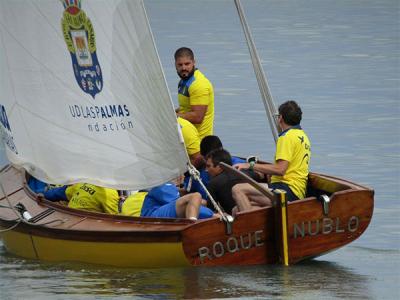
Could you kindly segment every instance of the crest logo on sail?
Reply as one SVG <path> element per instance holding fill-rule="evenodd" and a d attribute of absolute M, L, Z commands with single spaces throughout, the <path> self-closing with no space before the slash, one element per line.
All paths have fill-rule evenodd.
<path fill-rule="evenodd" d="M 74 74 L 77 82 L 80 87 L 84 92 L 89 94 L 94 98 L 97 93 L 101 92 L 103 85 L 101 68 L 97 58 L 96 50 L 95 35 L 94 29 L 90 20 L 81 8 L 81 0 L 63 0 L 64 9 L 62 21 L 62 27 L 64 38 L 71 56 Z"/>

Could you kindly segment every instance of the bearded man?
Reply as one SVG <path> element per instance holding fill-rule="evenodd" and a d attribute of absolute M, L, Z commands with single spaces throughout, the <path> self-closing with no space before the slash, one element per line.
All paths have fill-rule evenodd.
<path fill-rule="evenodd" d="M 178 98 L 179 108 L 176 109 L 177 116 L 187 120 L 193 124 L 198 130 L 200 140 L 206 136 L 213 134 L 214 112 L 214 94 L 213 87 L 209 80 L 196 68 L 193 51 L 189 48 L 183 47 L 176 50 L 174 57 L 175 59 L 175 65 L 178 75 L 181 79 L 178 85 Z"/>

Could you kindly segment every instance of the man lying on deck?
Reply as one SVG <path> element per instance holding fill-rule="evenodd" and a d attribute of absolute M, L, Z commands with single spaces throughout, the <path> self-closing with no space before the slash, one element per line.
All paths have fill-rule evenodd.
<path fill-rule="evenodd" d="M 40 196 L 49 201 L 68 201 L 68 207 L 96 212 L 99 212 L 113 214 L 117 214 L 118 212 L 119 195 L 117 190 L 98 186 L 86 183 L 79 183 L 71 185 L 66 185 L 53 188 L 44 192 L 44 193 L 36 189 L 35 192 L 44 194 Z M 30 185 L 32 190 L 31 183 Z"/>
<path fill-rule="evenodd" d="M 119 198 L 118 191 L 114 189 L 101 187 L 94 185 L 86 183 L 79 183 L 67 187 L 65 191 L 68 201 L 69 199 L 68 206 L 72 208 L 105 213 L 114 214 L 118 214 L 118 208 Z"/>
<path fill-rule="evenodd" d="M 202 206 L 202 199 L 200 193 L 191 193 L 180 197 L 178 188 L 172 183 L 167 183 L 151 189 L 145 198 L 141 212 L 141 216 L 149 217 L 172 218 L 187 218 L 193 220 L 209 218 L 214 216 L 214 214 L 209 208 Z"/>

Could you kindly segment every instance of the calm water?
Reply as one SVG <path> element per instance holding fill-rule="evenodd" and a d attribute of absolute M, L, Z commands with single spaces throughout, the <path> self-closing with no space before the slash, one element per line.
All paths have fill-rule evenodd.
<path fill-rule="evenodd" d="M 375 209 L 372 223 L 361 238 L 348 246 L 312 261 L 287 268 L 275 266 L 212 268 L 162 269 L 158 270 L 118 269 L 69 264 L 51 264 L 21 259 L 6 253 L 0 241 L 0 299 L 89 299 L 112 298 L 121 299 L 144 298 L 229 298 L 326 299 L 395 299 L 400 297 L 400 240 L 399 236 L 400 154 L 400 10 L 398 1 L 367 0 L 359 1 L 329 1 L 313 0 L 281 1 L 241 0 L 266 72 L 273 97 L 278 104 L 287 99 L 296 99 L 303 108 L 303 127 L 311 138 L 313 155 L 311 166 L 312 171 L 343 177 L 375 188 Z M 173 64 L 172 55 L 176 48 L 185 45 L 195 49 L 198 66 L 214 84 L 216 96 L 216 133 L 222 137 L 225 147 L 235 153 L 243 155 L 256 154 L 269 161 L 273 158 L 274 144 L 267 122 L 233 1 L 180 1 L 150 0 L 146 5 L 172 97 L 176 97 L 177 78 Z"/>

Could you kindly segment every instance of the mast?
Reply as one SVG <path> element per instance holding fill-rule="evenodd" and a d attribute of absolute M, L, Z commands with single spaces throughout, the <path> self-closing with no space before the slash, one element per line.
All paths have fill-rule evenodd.
<path fill-rule="evenodd" d="M 261 64 L 250 30 L 241 5 L 240 0 L 235 0 L 235 4 L 237 9 L 244 33 L 251 57 L 254 70 L 262 98 L 272 134 L 274 138 L 275 142 L 277 142 L 278 136 L 280 131 L 276 117 L 278 113 L 271 94 L 269 88 L 266 77 Z"/>

